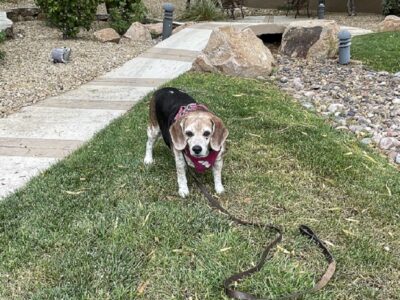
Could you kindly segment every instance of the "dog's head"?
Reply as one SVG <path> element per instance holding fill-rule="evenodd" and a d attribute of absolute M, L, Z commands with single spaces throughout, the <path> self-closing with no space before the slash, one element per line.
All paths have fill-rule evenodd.
<path fill-rule="evenodd" d="M 228 131 L 225 127 L 221 119 L 209 112 L 197 111 L 189 114 L 183 118 L 176 121 L 170 128 L 170 133 L 174 147 L 179 151 L 181 151 L 188 147 L 191 155 L 198 157 L 204 157 L 208 156 L 210 149 L 216 151 L 220 151 L 228 135 Z"/>

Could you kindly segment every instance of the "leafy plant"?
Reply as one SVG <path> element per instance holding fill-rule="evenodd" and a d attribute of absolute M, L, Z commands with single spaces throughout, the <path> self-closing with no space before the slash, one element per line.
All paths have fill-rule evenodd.
<path fill-rule="evenodd" d="M 83 28 L 89 30 L 92 22 L 95 18 L 96 11 L 99 1 L 100 0 L 35 0 L 37 5 L 41 8 L 46 15 L 50 24 L 58 28 L 62 31 L 64 38 L 76 37 L 80 29 Z"/>
<path fill-rule="evenodd" d="M 197 0 L 194 4 L 183 13 L 182 19 L 186 20 L 201 21 L 207 21 L 224 19 L 224 15 L 220 8 L 218 8 L 216 0 Z"/>
<path fill-rule="evenodd" d="M 107 10 L 110 15 L 110 26 L 114 29 L 120 34 L 124 34 L 128 29 L 133 22 L 139 22 L 143 21 L 146 16 L 147 11 L 146 8 L 141 0 L 105 0 Z"/>
<path fill-rule="evenodd" d="M 383 0 L 382 6 L 383 8 L 383 14 L 386 15 L 400 15 L 400 0 Z"/>

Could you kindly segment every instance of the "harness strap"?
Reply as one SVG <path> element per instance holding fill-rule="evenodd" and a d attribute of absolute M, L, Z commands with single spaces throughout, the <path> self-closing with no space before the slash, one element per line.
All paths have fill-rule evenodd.
<path fill-rule="evenodd" d="M 269 258 L 269 254 L 272 248 L 276 246 L 282 239 L 282 230 L 279 226 L 272 224 L 264 224 L 242 220 L 229 213 L 210 193 L 204 185 L 195 175 L 193 171 L 188 168 L 189 173 L 202 193 L 208 201 L 211 208 L 219 211 L 224 214 L 235 223 L 246 226 L 251 226 L 267 230 L 273 230 L 276 234 L 274 240 L 265 246 L 260 259 L 256 266 L 247 270 L 235 274 L 227 278 L 223 283 L 226 295 L 231 298 L 243 300 L 267 300 L 272 298 L 260 298 L 245 292 L 235 290 L 232 286 L 235 283 L 261 270 L 261 269 Z M 310 294 L 320 290 L 328 284 L 335 272 L 336 267 L 336 263 L 333 256 L 324 244 L 312 230 L 307 225 L 300 225 L 299 227 L 300 233 L 315 242 L 317 246 L 321 249 L 329 265 L 320 280 L 310 289 L 299 291 L 289 294 L 276 297 L 273 298 L 274 300 L 299 299 L 303 298 L 306 294 Z"/>

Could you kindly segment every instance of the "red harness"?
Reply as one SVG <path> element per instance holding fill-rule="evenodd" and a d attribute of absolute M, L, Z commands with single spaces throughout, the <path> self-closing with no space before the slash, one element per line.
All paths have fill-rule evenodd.
<path fill-rule="evenodd" d="M 197 173 L 204 173 L 205 171 L 213 166 L 214 166 L 216 160 L 220 151 L 218 151 L 210 150 L 208 156 L 204 157 L 196 157 L 191 155 L 188 147 L 186 147 L 184 151 L 184 154 L 190 159 L 193 164 Z"/>
<path fill-rule="evenodd" d="M 202 173 L 214 166 L 216 160 L 220 151 L 210 150 L 208 156 L 204 157 L 198 157 L 192 156 L 188 147 L 184 148 L 184 155 L 190 159 L 193 164 L 197 173 Z M 174 119 L 175 121 L 182 118 L 191 112 L 198 111 L 209 111 L 205 105 L 195 103 L 191 103 L 186 106 L 181 106 L 179 110 Z"/>

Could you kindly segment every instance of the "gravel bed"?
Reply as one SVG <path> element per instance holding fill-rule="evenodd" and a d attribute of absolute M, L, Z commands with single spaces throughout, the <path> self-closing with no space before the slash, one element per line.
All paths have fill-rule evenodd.
<path fill-rule="evenodd" d="M 272 77 L 282 89 L 292 95 L 306 108 L 316 112 L 332 120 L 335 128 L 355 133 L 360 138 L 362 143 L 378 148 L 388 155 L 390 161 L 400 164 L 400 73 L 393 74 L 368 70 L 357 62 L 344 66 L 339 65 L 336 60 L 328 60 L 324 62 L 308 62 L 304 60 L 296 60 L 276 55 L 278 66 L 277 72 Z"/>
<path fill-rule="evenodd" d="M 0 45 L 0 49 L 6 53 L 6 57 L 0 64 L 0 118 L 15 111 L 24 106 L 30 105 L 47 97 L 57 95 L 77 87 L 105 73 L 131 59 L 155 44 L 155 42 L 141 43 L 122 38 L 120 44 L 97 42 L 93 37 L 93 31 L 82 31 L 77 39 L 63 40 L 58 29 L 47 27 L 43 21 L 28 21 L 14 23 L 15 39 L 8 40 Z M 71 62 L 67 64 L 53 64 L 50 60 L 50 53 L 53 48 L 66 46 L 72 49 Z M 102 26 L 98 22 L 94 27 L 98 29 Z"/>
<path fill-rule="evenodd" d="M 326 17 L 327 19 L 331 19 L 336 21 L 340 25 L 355 27 L 376 31 L 379 23 L 383 21 L 385 17 L 379 14 L 374 14 L 360 13 L 355 16 L 349 16 L 344 13 L 328 13 Z"/>

